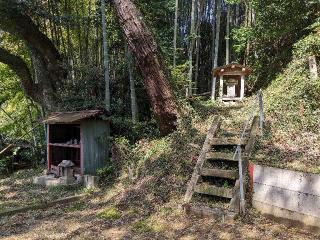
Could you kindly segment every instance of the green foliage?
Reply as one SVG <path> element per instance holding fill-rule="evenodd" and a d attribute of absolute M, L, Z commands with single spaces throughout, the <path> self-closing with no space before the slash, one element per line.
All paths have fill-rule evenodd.
<path fill-rule="evenodd" d="M 85 210 L 87 207 L 86 203 L 82 201 L 80 202 L 76 202 L 70 206 L 66 208 L 65 209 L 66 212 L 73 212 Z"/>
<path fill-rule="evenodd" d="M 141 232 L 154 232 L 154 230 L 152 226 L 149 225 L 151 224 L 147 223 L 149 222 L 145 220 L 141 220 L 137 222 L 136 222 L 133 227 L 135 227 L 133 228 Z"/>
<path fill-rule="evenodd" d="M 228 4 L 240 4 L 241 2 L 241 0 L 226 0 L 224 1 Z"/>
<path fill-rule="evenodd" d="M 317 14 L 317 10 L 320 3 L 296 0 L 252 0 L 248 2 L 252 6 L 255 13 L 255 21 L 250 28 L 243 26 L 238 29 L 233 31 L 233 37 L 235 40 L 235 50 L 239 53 L 243 53 L 248 40 L 250 44 L 249 64 L 253 69 L 254 76 L 251 85 L 256 89 L 267 86 L 277 74 L 290 62 L 292 55 L 292 47 L 300 38 L 311 32 L 307 27 L 315 21 Z M 314 41 L 314 39 L 309 39 L 309 41 Z"/>
<path fill-rule="evenodd" d="M 185 96 L 185 89 L 188 84 L 188 80 L 189 81 L 187 77 L 189 64 L 188 63 L 188 62 L 183 63 L 185 64 L 177 65 L 176 67 L 171 69 L 171 73 L 172 79 L 171 77 L 172 86 L 174 86 L 175 92 L 176 92 L 178 96 L 183 97 Z"/>
<path fill-rule="evenodd" d="M 11 162 L 12 160 L 10 156 L 8 156 L 0 158 L 0 175 L 3 174 L 8 174 L 10 172 Z"/>
<path fill-rule="evenodd" d="M 247 40 L 250 40 L 252 37 L 253 33 L 252 28 L 244 26 L 239 27 L 241 28 L 236 28 L 232 29 L 232 34 L 234 42 L 233 46 L 232 46 L 237 55 L 239 55 L 245 51 Z"/>
<path fill-rule="evenodd" d="M 305 37 L 295 44 L 294 45 L 294 52 L 295 56 L 301 58 L 312 55 L 319 56 L 320 54 L 320 18 L 318 18 L 317 21 L 308 28 L 312 31 L 312 33 Z"/>
<path fill-rule="evenodd" d="M 97 170 L 97 174 L 103 182 L 108 182 L 106 183 L 110 182 L 113 179 L 114 175 L 114 168 L 112 164 L 111 165 L 111 161 L 110 161 L 105 165 L 108 165 L 104 167 Z"/>
<path fill-rule="evenodd" d="M 311 81 L 307 57 L 310 53 L 309 49 L 314 48 L 314 42 L 304 41 L 314 35 L 312 32 L 310 35 L 303 38 L 294 45 L 293 53 L 293 58 L 284 71 L 274 79 L 264 94 L 266 113 L 268 121 L 263 138 L 257 149 L 258 153 L 256 156 L 262 156 L 261 159 L 267 159 L 261 164 L 266 164 L 274 167 L 287 168 L 300 171 L 317 173 L 319 169 L 317 164 L 320 132 L 319 131 L 320 97 L 320 81 Z M 258 160 L 260 157 L 254 157 Z"/>
<path fill-rule="evenodd" d="M 117 220 L 117 219 L 121 218 L 122 215 L 121 214 L 117 208 L 113 207 L 109 207 L 102 211 L 97 214 L 97 217 L 101 219 L 112 220 Z"/>
<path fill-rule="evenodd" d="M 126 136 L 130 141 L 132 143 L 139 140 L 139 139 L 146 138 L 155 138 L 161 135 L 157 127 L 155 120 L 153 120 L 146 122 L 138 122 L 135 124 L 133 124 L 131 119 L 127 118 L 119 118 L 115 117 L 113 118 L 112 119 L 112 124 L 111 128 L 112 130 L 113 136 L 117 137 L 122 136 Z"/>

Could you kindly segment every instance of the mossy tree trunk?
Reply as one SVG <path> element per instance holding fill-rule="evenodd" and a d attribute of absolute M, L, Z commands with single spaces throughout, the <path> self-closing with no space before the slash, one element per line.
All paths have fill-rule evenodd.
<path fill-rule="evenodd" d="M 21 57 L 16 56 L 9 51 L 1 47 L 0 48 L 0 62 L 1 62 L 9 66 L 20 77 L 22 86 L 27 96 L 28 96 L 41 105 L 47 110 L 51 111 L 59 109 L 59 103 L 57 95 L 62 82 L 66 75 L 61 63 L 62 63 L 60 54 L 49 38 L 42 33 L 33 21 L 27 14 L 23 6 L 19 2 L 10 0 L 0 0 L 0 15 L 1 19 L 0 24 L 0 29 L 7 32 L 24 41 L 26 46 L 29 51 L 32 62 L 32 67 L 34 68 L 35 76 L 33 76 L 28 66 Z"/>

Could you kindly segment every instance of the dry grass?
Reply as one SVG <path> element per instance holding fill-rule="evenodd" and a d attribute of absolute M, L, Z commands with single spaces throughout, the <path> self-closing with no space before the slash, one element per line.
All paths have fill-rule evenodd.
<path fill-rule="evenodd" d="M 264 240 L 279 239 L 319 239 L 320 236 L 316 236 L 305 231 L 286 227 L 268 220 L 253 212 L 245 219 L 232 223 L 224 223 L 185 215 L 180 208 L 187 183 L 190 177 L 208 128 L 213 118 L 213 114 L 225 115 L 225 119 L 233 119 L 236 124 L 230 121 L 225 121 L 221 127 L 226 130 L 231 129 L 240 130 L 250 108 L 251 98 L 245 108 L 214 108 L 209 105 L 197 106 L 201 109 L 191 117 L 184 117 L 178 131 L 167 137 L 150 140 L 145 138 L 127 151 L 115 151 L 118 155 L 114 159 L 122 160 L 124 166 L 119 168 L 119 172 L 116 179 L 111 186 L 103 188 L 100 193 L 91 198 L 84 201 L 63 206 L 57 206 L 44 211 L 34 211 L 0 219 L 0 238 L 5 239 L 134 239 L 258 239 Z M 1 199 L 7 200 L 13 204 L 18 205 L 29 199 L 45 197 L 47 193 L 51 197 L 56 196 L 44 189 L 36 189 L 40 194 L 28 196 L 35 188 L 23 188 L 29 184 L 23 184 L 23 180 L 30 183 L 31 174 L 27 177 L 1 180 Z M 134 180 L 129 180 L 126 165 L 127 160 L 134 169 Z M 62 195 L 71 194 L 75 191 L 59 191 L 55 194 Z M 22 187 L 12 190 L 7 186 L 18 186 Z M 22 196 L 23 201 L 18 200 Z M 128 155 L 129 150 L 132 154 Z"/>
<path fill-rule="evenodd" d="M 4 239 L 100 239 L 245 239 L 313 239 L 317 237 L 302 230 L 290 229 L 265 219 L 253 212 L 247 219 L 234 223 L 222 223 L 207 219 L 201 219 L 185 215 L 180 208 L 186 185 L 193 170 L 194 165 L 212 117 L 208 117 L 205 121 L 200 118 L 187 119 L 182 123 L 183 127 L 168 137 L 156 140 L 141 140 L 132 150 L 137 158 L 131 162 L 137 171 L 137 175 L 135 181 L 129 181 L 125 167 L 112 186 L 101 190 L 99 194 L 92 198 L 85 201 L 64 206 L 58 206 L 42 211 L 34 211 L 0 219 L 0 236 Z M 15 192 L 4 189 L 7 184 L 14 186 L 21 181 L 30 181 L 32 173 L 29 177 L 18 178 L 10 183 L 9 179 L 2 181 L 2 192 L 6 199 L 11 199 L 14 194 L 23 195 L 23 188 L 16 189 Z M 45 195 L 46 190 L 41 189 L 41 194 L 34 197 Z M 125 157 L 120 154 L 117 158 Z M 62 196 L 67 193 L 61 192 Z M 228 113 L 232 114 L 229 108 Z M 239 112 L 234 114 L 239 116 Z"/>
<path fill-rule="evenodd" d="M 0 211 L 5 209 L 9 209 L 17 207 L 39 203 L 43 201 L 48 201 L 63 197 L 75 195 L 77 193 L 82 191 L 82 187 L 52 187 L 48 188 L 41 186 L 33 184 L 33 177 L 42 175 L 42 169 L 38 169 L 34 170 L 30 169 L 31 170 L 22 170 L 15 173 L 9 177 L 0 180 Z"/>
<path fill-rule="evenodd" d="M 259 239 L 263 240 L 280 239 L 318 239 L 319 237 L 302 230 L 286 227 L 268 220 L 255 213 L 251 213 L 250 220 L 238 221 L 234 223 L 224 223 L 218 222 L 208 219 L 203 219 L 187 216 L 179 210 L 179 202 L 173 199 L 162 206 L 158 206 L 157 210 L 150 214 L 148 209 L 141 208 L 137 209 L 127 208 L 129 209 L 116 210 L 121 212 L 121 218 L 113 219 L 107 218 L 102 219 L 96 216 L 98 213 L 104 210 L 106 205 L 104 195 L 82 203 L 86 206 L 86 209 L 68 211 L 75 203 L 69 206 L 52 208 L 45 211 L 36 211 L 3 218 L 0 221 L 0 233 L 1 239 L 40 239 L 117 239 L 229 239 Z"/>

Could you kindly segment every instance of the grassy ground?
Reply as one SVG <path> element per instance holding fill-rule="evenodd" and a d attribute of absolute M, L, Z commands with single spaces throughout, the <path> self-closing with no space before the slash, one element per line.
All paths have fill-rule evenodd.
<path fill-rule="evenodd" d="M 157 139 L 142 139 L 133 146 L 123 139 L 117 139 L 116 147 L 113 151 L 113 160 L 119 165 L 115 167 L 117 172 L 115 180 L 100 191 L 84 201 L 63 206 L 58 206 L 45 210 L 37 210 L 0 219 L 0 239 L 122 239 L 316 239 L 320 237 L 301 230 L 286 227 L 268 220 L 253 211 L 246 219 L 238 220 L 234 223 L 224 223 L 211 220 L 186 216 L 180 208 L 187 184 L 191 175 L 208 128 L 215 114 L 229 116 L 237 115 L 239 128 L 242 124 L 240 119 L 246 118 L 246 114 L 240 115 L 241 110 L 236 108 L 224 108 L 214 107 L 204 102 L 194 102 L 200 111 L 185 113 L 192 116 L 183 118 L 179 130 L 169 136 Z M 1 200 L 9 203 L 6 207 L 23 204 L 31 200 L 44 197 L 49 198 L 73 194 L 81 189 L 69 191 L 63 189 L 49 190 L 36 187 L 31 184 L 32 175 L 38 174 L 33 171 L 22 171 L 7 179 L 1 180 Z M 234 126 L 231 122 L 225 121 L 223 128 Z M 133 175 L 128 173 L 128 165 L 132 168 Z"/>
<path fill-rule="evenodd" d="M 23 170 L 15 173 L 8 178 L 0 179 L 0 211 L 10 209 L 21 206 L 35 204 L 44 201 L 54 200 L 58 198 L 67 196 L 71 196 L 78 193 L 82 191 L 82 187 L 52 187 L 48 188 L 41 186 L 33 184 L 33 177 L 42 175 L 42 169 L 35 170 Z"/>
<path fill-rule="evenodd" d="M 195 100 L 190 104 L 194 107 L 185 108 L 178 131 L 166 137 L 142 139 L 132 146 L 126 139 L 116 139 L 113 154 L 115 176 L 102 190 L 84 201 L 63 206 L 57 206 L 44 211 L 33 211 L 0 219 L 0 238 L 5 239 L 165 239 L 319 239 L 320 237 L 301 230 L 286 227 L 268 220 L 252 211 L 246 219 L 238 220 L 234 223 L 224 223 L 187 216 L 180 209 L 183 197 L 207 131 L 215 114 L 223 117 L 222 129 L 228 131 L 232 129 L 240 133 L 255 101 L 255 97 L 250 97 L 243 103 L 243 107 L 233 106 L 228 108 L 206 101 Z M 263 137 L 258 140 L 252 160 L 254 163 L 309 172 L 319 172 L 320 159 L 319 122 L 316 98 L 310 90 L 305 67 L 305 62 L 295 61 L 265 92 L 266 125 Z M 41 170 L 28 170 L 19 172 L 6 179 L 0 179 L 0 210 L 81 193 L 84 189 L 52 188 L 47 189 L 32 184 L 32 177 L 41 174 Z M 305 81 L 303 87 L 300 82 L 302 76 Z"/>
<path fill-rule="evenodd" d="M 126 191 L 120 182 L 112 188 L 107 190 L 92 198 L 84 201 L 63 206 L 59 206 L 43 211 L 34 211 L 0 219 L 0 235 L 1 239 L 40 239 L 105 239 L 218 239 L 311 239 L 318 239 L 320 236 L 316 236 L 305 231 L 286 227 L 268 220 L 253 212 L 245 219 L 236 221 L 235 223 L 226 223 L 218 222 L 208 219 L 203 219 L 185 215 L 179 208 L 180 200 L 173 198 L 161 205 L 157 205 L 154 209 L 150 209 L 148 205 L 131 205 L 129 201 L 125 206 L 120 204 L 116 204 L 123 196 Z M 148 198 L 152 203 L 151 196 L 140 196 L 141 199 Z M 140 182 L 136 184 L 136 188 L 143 183 Z"/>
<path fill-rule="evenodd" d="M 278 77 L 265 92 L 266 123 L 265 136 L 259 140 L 256 153 L 253 158 L 253 161 L 260 164 L 299 171 L 315 173 L 320 173 L 320 120 L 319 116 L 320 102 L 320 78 L 316 81 L 310 81 L 309 76 L 308 63 L 303 59 L 299 58 L 295 58 L 283 73 L 278 76 Z"/>

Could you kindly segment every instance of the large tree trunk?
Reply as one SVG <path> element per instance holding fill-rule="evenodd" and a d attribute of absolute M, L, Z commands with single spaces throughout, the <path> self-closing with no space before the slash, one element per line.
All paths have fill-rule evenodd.
<path fill-rule="evenodd" d="M 143 22 L 141 14 L 131 0 L 112 0 L 113 5 L 121 26 L 126 37 L 130 49 L 136 59 L 136 63 L 144 79 L 145 88 L 150 99 L 154 115 L 162 134 L 167 134 L 176 128 L 177 114 L 177 108 L 167 79 L 162 61 L 159 57 L 158 48 L 153 36 L 144 22 Z"/>
<path fill-rule="evenodd" d="M 24 41 L 29 51 L 33 66 L 35 70 L 35 77 L 36 81 L 33 80 L 29 69 L 22 59 L 12 54 L 3 48 L 0 54 L 0 61 L 7 65 L 18 74 L 21 79 L 21 82 L 27 95 L 44 107 L 47 111 L 57 110 L 59 103 L 57 95 L 57 91 L 62 81 L 65 77 L 65 72 L 61 63 L 61 58 L 59 53 L 49 38 L 43 34 L 28 15 L 26 13 L 23 6 L 16 1 L 10 0 L 0 0 L 0 29 L 6 31 Z"/>

